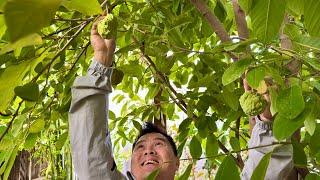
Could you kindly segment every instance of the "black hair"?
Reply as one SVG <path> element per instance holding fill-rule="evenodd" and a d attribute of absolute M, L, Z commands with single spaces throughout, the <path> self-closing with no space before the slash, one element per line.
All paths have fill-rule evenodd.
<path fill-rule="evenodd" d="M 132 147 L 132 152 L 135 147 L 138 140 L 143 136 L 150 133 L 159 133 L 163 135 L 169 142 L 172 149 L 176 157 L 177 155 L 177 147 L 172 137 L 170 136 L 164 131 L 158 127 L 154 124 L 150 122 L 146 122 L 142 127 L 142 128 L 139 133 L 139 134 L 135 140 Z"/>

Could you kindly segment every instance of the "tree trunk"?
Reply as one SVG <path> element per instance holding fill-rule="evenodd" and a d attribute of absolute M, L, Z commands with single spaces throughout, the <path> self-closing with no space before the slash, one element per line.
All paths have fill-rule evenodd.
<path fill-rule="evenodd" d="M 28 151 L 24 151 L 24 150 L 20 152 L 15 160 L 14 164 L 9 175 L 8 180 L 30 180 L 35 179 L 41 177 L 40 175 L 41 169 L 41 165 L 37 164 L 37 161 L 34 159 L 31 160 L 31 155 Z"/>

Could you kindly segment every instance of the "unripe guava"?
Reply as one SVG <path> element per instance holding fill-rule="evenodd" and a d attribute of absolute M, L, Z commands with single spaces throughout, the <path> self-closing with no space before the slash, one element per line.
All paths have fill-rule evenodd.
<path fill-rule="evenodd" d="M 98 32 L 104 39 L 108 39 L 115 38 L 117 33 L 117 19 L 112 14 L 108 14 L 98 23 L 97 28 Z"/>
<path fill-rule="evenodd" d="M 258 115 L 262 113 L 266 107 L 267 103 L 263 96 L 257 93 L 251 92 L 246 92 L 240 97 L 239 101 L 242 109 L 243 109 L 244 113 L 250 116 L 254 116 Z"/>

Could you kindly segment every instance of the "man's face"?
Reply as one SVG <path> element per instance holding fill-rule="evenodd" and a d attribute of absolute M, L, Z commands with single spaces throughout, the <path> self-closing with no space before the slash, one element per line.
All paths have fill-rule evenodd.
<path fill-rule="evenodd" d="M 168 140 L 162 134 L 158 133 L 149 133 L 139 138 L 133 151 L 131 162 L 131 169 L 134 176 L 138 180 L 146 179 L 148 175 L 156 169 L 160 168 L 160 171 L 157 177 L 157 179 L 173 180 L 175 173 L 179 166 L 179 162 L 178 157 L 175 156 L 172 148 Z"/>

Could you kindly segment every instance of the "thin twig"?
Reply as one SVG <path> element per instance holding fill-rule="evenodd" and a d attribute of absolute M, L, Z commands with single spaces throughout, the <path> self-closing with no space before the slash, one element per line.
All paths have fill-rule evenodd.
<path fill-rule="evenodd" d="M 82 31 L 91 21 L 92 20 L 87 20 L 89 21 L 84 22 L 78 30 L 67 42 L 62 49 L 59 50 L 59 51 L 45 67 L 32 79 L 32 82 L 35 82 L 42 74 L 46 69 L 50 67 L 53 62 L 59 57 L 60 57 L 60 55 L 63 51 L 67 49 L 67 48 L 71 43 Z"/>
<path fill-rule="evenodd" d="M 94 19 L 94 17 L 91 17 L 87 19 L 83 19 L 79 18 L 75 19 L 66 19 L 59 17 L 55 18 L 52 20 L 59 21 L 74 22 L 81 22 L 86 21 L 90 19 Z"/>
<path fill-rule="evenodd" d="M 231 151 L 229 152 L 216 155 L 213 156 L 201 157 L 197 159 L 191 158 L 184 158 L 179 160 L 181 161 L 192 160 L 196 160 L 207 159 L 216 158 L 221 156 L 225 156 L 230 154 L 237 153 L 250 150 L 255 149 L 266 147 L 268 147 L 278 145 L 289 145 L 292 143 L 288 142 L 273 142 L 272 144 L 262 145 L 248 148 L 242 149 L 235 151 Z"/>
<path fill-rule="evenodd" d="M 65 76 L 68 77 L 69 76 L 72 70 L 80 59 L 82 55 L 86 52 L 88 47 L 89 47 L 90 43 L 89 41 L 85 46 L 84 48 L 77 57 L 75 61 L 72 65 L 70 69 L 69 70 L 68 74 Z"/>

